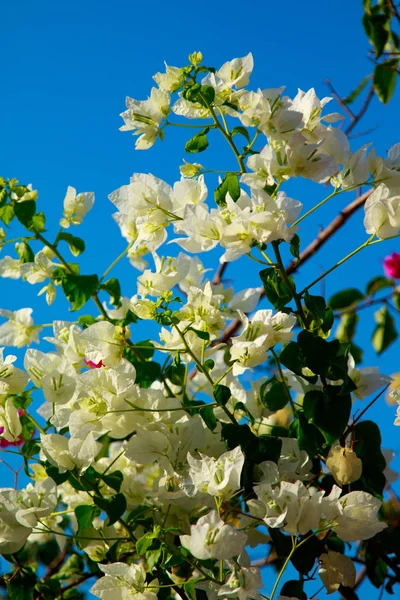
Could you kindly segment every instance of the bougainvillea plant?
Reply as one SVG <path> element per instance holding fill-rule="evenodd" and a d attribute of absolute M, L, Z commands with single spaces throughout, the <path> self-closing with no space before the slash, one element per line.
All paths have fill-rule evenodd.
<path fill-rule="evenodd" d="M 11 566 L 0 582 L 11 600 L 80 599 L 88 592 L 103 600 L 207 599 L 225 598 L 278 600 L 316 597 L 318 587 L 356 599 L 357 573 L 362 562 L 372 584 L 391 592 L 400 575 L 400 532 L 398 507 L 386 491 L 396 475 L 387 468 L 391 452 L 382 453 L 379 427 L 364 414 L 388 390 L 392 379 L 372 367 L 361 367 L 362 350 L 354 341 L 360 307 L 378 304 L 373 344 L 379 354 L 396 339 L 394 312 L 400 306 L 398 253 L 385 259 L 386 278 L 381 273 L 368 282 L 365 293 L 353 288 L 338 291 L 329 301 L 314 292 L 317 283 L 359 252 L 400 235 L 400 143 L 381 158 L 368 143 L 353 153 L 342 125 L 342 114 L 326 110 L 330 98 L 318 99 L 313 88 L 290 99 L 283 88 L 250 90 L 253 55 L 228 61 L 218 69 L 204 65 L 200 51 L 189 55 L 189 65 L 158 72 L 148 100 L 128 99 L 122 129 L 135 134 L 137 150 L 146 150 L 179 127 L 187 127 L 191 136 L 184 147 L 188 155 L 203 153 L 219 134 L 236 162 L 232 171 L 216 171 L 195 161 L 180 166 L 180 179 L 172 186 L 152 174 L 137 173 L 109 197 L 116 209 L 114 218 L 128 246 L 102 274 L 81 274 L 78 259 L 86 244 L 74 233 L 94 204 L 94 194 L 68 187 L 58 233 L 48 231 L 36 190 L 12 180 L 0 181 L 1 276 L 37 284 L 49 305 L 64 293 L 73 312 L 49 325 L 34 324 L 31 307 L 1 311 L 0 421 L 2 453 L 19 453 L 30 482 L 22 489 L 0 489 L 0 551 Z M 359 206 L 364 206 L 365 241 L 301 289 L 293 274 Z M 302 221 L 335 196 L 366 189 L 309 247 L 300 238 Z M 243 290 L 224 285 L 225 268 L 237 259 L 260 262 L 259 279 Z M 286 195 L 286 183 L 298 177 L 320 184 L 322 198 L 315 207 Z M 137 293 L 130 298 L 123 295 L 124 283 L 112 276 L 111 269 L 123 258 L 137 271 Z M 202 255 L 219 248 L 220 266 L 211 279 L 202 263 Z M 138 334 L 149 320 L 159 326 L 158 335 L 143 341 Z M 262 589 L 261 569 L 271 569 L 270 589 Z M 20 367 L 8 347 L 26 348 Z M 251 549 L 259 547 L 267 558 L 254 564 Z M 7 235 L 12 224 L 22 231 L 17 239 Z M 33 411 L 32 399 L 40 396 L 41 407 Z M 15 245 L 15 255 L 5 255 L 5 249 Z M 366 399 L 363 410 L 352 405 Z"/>

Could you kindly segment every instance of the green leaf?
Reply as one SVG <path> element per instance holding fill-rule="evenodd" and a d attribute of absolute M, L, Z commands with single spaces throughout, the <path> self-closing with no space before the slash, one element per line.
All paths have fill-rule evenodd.
<path fill-rule="evenodd" d="M 208 147 L 209 143 L 207 137 L 209 131 L 209 127 L 205 127 L 205 128 L 196 134 L 186 143 L 185 148 L 186 153 L 199 153 L 204 151 Z"/>
<path fill-rule="evenodd" d="M 380 354 L 383 352 L 397 339 L 398 335 L 393 317 L 390 314 L 386 306 L 384 306 L 375 313 L 374 317 L 377 324 L 372 336 L 372 344 L 377 353 Z"/>
<path fill-rule="evenodd" d="M 313 315 L 322 319 L 324 316 L 326 308 L 326 304 L 325 300 L 322 296 L 318 296 L 310 295 L 307 291 L 304 296 L 304 301 L 307 308 Z"/>
<path fill-rule="evenodd" d="M 43 212 L 37 212 L 32 218 L 30 230 L 31 228 L 33 231 L 41 233 L 41 232 L 45 231 L 45 216 Z"/>
<path fill-rule="evenodd" d="M 204 421 L 207 427 L 213 432 L 216 428 L 218 423 L 214 413 L 213 407 L 212 406 L 204 405 L 206 406 L 202 406 L 199 410 L 199 413 Z"/>
<path fill-rule="evenodd" d="M 307 600 L 307 597 L 303 590 L 303 584 L 301 581 L 293 580 L 288 580 L 283 586 L 280 593 L 283 596 L 290 598 L 296 598 L 300 600 Z"/>
<path fill-rule="evenodd" d="M 350 394 L 340 395 L 338 386 L 331 386 L 327 385 L 323 391 L 311 390 L 304 395 L 303 406 L 304 413 L 309 423 L 315 425 L 321 432 L 328 443 L 332 443 L 341 437 L 347 426 L 350 416 L 352 404 L 352 400 Z"/>
<path fill-rule="evenodd" d="M 123 475 L 121 471 L 117 470 L 110 473 L 104 475 L 99 473 L 99 476 L 102 481 L 108 486 L 115 490 L 115 491 L 119 492 L 123 481 Z"/>
<path fill-rule="evenodd" d="M 53 600 L 60 597 L 59 595 L 60 591 L 60 584 L 54 577 L 44 582 L 38 582 L 35 586 L 35 591 L 39 592 L 39 596 L 36 596 L 42 600 Z"/>
<path fill-rule="evenodd" d="M 0 207 L 0 220 L 7 226 L 11 222 L 15 215 L 14 210 L 14 208 L 12 204 L 7 204 L 7 205 Z"/>
<path fill-rule="evenodd" d="M 50 478 L 54 480 L 57 485 L 60 485 L 69 479 L 69 477 L 70 473 L 68 471 L 64 473 L 60 473 L 58 468 L 54 466 L 49 463 L 46 463 L 45 468 L 47 474 Z M 25 449 L 25 444 L 24 447 Z"/>
<path fill-rule="evenodd" d="M 296 234 L 294 234 L 291 240 L 290 245 L 290 252 L 294 258 L 299 259 L 300 257 L 300 237 Z"/>
<path fill-rule="evenodd" d="M 110 297 L 111 304 L 118 308 L 121 306 L 121 288 L 119 280 L 115 278 L 112 278 L 107 281 L 101 284 L 100 289 L 104 290 L 109 293 Z"/>
<path fill-rule="evenodd" d="M 136 541 L 136 552 L 140 555 L 144 555 L 145 553 L 150 547 L 153 543 L 154 539 L 158 538 L 158 534 L 154 532 L 150 532 L 145 534 L 140 538 Z"/>
<path fill-rule="evenodd" d="M 196 600 L 196 587 L 195 587 L 198 583 L 204 579 L 204 578 L 200 577 L 196 577 L 198 578 L 191 579 L 183 584 L 184 591 L 187 596 L 190 600 Z"/>
<path fill-rule="evenodd" d="M 72 254 L 75 256 L 77 256 L 84 252 L 85 248 L 85 244 L 84 240 L 69 233 L 65 232 L 61 232 L 58 236 L 59 241 L 66 241 Z"/>
<path fill-rule="evenodd" d="M 241 194 L 238 176 L 233 173 L 227 173 L 222 181 L 219 185 L 214 192 L 214 197 L 215 201 L 218 206 L 226 206 L 226 198 L 227 192 L 235 203 L 238 200 Z"/>
<path fill-rule="evenodd" d="M 363 461 L 363 471 L 372 469 L 375 470 L 384 471 L 386 467 L 386 461 L 381 449 L 381 434 L 378 425 L 372 421 L 367 420 L 357 423 L 354 427 L 353 433 L 354 445 L 354 450 L 359 458 Z"/>
<path fill-rule="evenodd" d="M 364 299 L 364 294 L 359 290 L 355 288 L 348 288 L 341 291 L 335 294 L 329 299 L 328 304 L 334 310 L 343 310 L 348 308 L 356 304 Z"/>
<path fill-rule="evenodd" d="M 285 346 L 282 351 L 279 358 L 281 363 L 291 371 L 297 375 L 302 377 L 311 383 L 315 384 L 318 379 L 317 375 L 308 376 L 303 374 L 303 369 L 308 366 L 304 355 L 301 346 L 295 342 L 291 342 Z"/>
<path fill-rule="evenodd" d="M 147 551 L 146 554 L 146 561 L 147 571 L 151 572 L 156 565 L 159 561 L 161 557 L 163 552 L 163 548 L 160 546 L 159 548 Z"/>
<path fill-rule="evenodd" d="M 8 596 L 8 600 L 33 600 L 33 593 L 36 582 L 36 576 L 29 567 L 25 567 L 24 570 L 18 570 L 14 573 L 10 573 L 5 577 Z"/>
<path fill-rule="evenodd" d="M 213 86 L 209 85 L 202 85 L 199 91 L 197 101 L 198 101 L 205 106 L 209 106 L 210 105 L 214 102 L 215 96 L 215 90 Z"/>
<path fill-rule="evenodd" d="M 359 317 L 356 312 L 351 312 L 349 313 L 344 313 L 341 317 L 337 328 L 335 334 L 336 338 L 343 342 L 350 342 L 356 334 L 356 327 L 359 320 Z"/>
<path fill-rule="evenodd" d="M 299 411 L 289 428 L 292 435 L 297 439 L 300 449 L 306 451 L 311 458 L 318 455 L 322 452 L 325 441 L 324 437 L 317 427 L 308 422 L 303 412 Z"/>
<path fill-rule="evenodd" d="M 389 37 L 389 29 L 388 25 L 390 20 L 387 15 L 381 14 L 365 14 L 363 18 L 363 25 L 369 39 L 374 47 L 376 58 L 379 58 L 382 54 Z"/>
<path fill-rule="evenodd" d="M 214 389 L 213 393 L 216 403 L 221 406 L 225 406 L 230 398 L 231 397 L 231 393 L 230 389 L 226 386 L 219 384 L 214 387 Z"/>
<path fill-rule="evenodd" d="M 395 90 L 397 75 L 396 69 L 398 65 L 398 61 L 395 58 L 384 62 L 375 66 L 373 77 L 373 83 L 377 94 L 382 103 L 387 104 L 393 96 Z"/>
<path fill-rule="evenodd" d="M 192 331 L 201 339 L 207 341 L 210 339 L 210 336 L 208 332 L 197 329 L 192 327 L 188 327 L 187 329 L 186 327 L 186 331 Z"/>
<path fill-rule="evenodd" d="M 376 276 L 367 283 L 366 290 L 366 296 L 370 296 L 383 289 L 388 288 L 394 288 L 396 284 L 395 285 L 395 281 L 384 276 Z"/>
<path fill-rule="evenodd" d="M 368 76 L 364 77 L 360 84 L 346 97 L 342 99 L 342 102 L 347 105 L 351 104 L 355 101 L 365 88 L 367 84 L 371 77 L 371 75 L 366 75 Z"/>
<path fill-rule="evenodd" d="M 340 350 L 340 342 L 336 340 L 328 342 L 318 336 L 315 336 L 311 333 L 307 331 L 303 331 L 299 333 L 297 340 L 305 360 L 305 366 L 307 366 L 311 369 L 313 373 L 325 376 L 328 376 L 329 369 L 333 360 L 338 354 Z"/>
<path fill-rule="evenodd" d="M 17 244 L 16 245 L 16 250 L 21 262 L 24 263 L 34 262 L 34 258 L 35 258 L 34 254 L 30 246 L 25 242 L 21 242 Z"/>
<path fill-rule="evenodd" d="M 32 219 L 36 211 L 36 204 L 35 200 L 29 200 L 21 202 L 14 202 L 14 211 L 15 215 L 20 222 L 27 227 L 30 227 Z"/>
<path fill-rule="evenodd" d="M 281 382 L 274 376 L 272 379 L 262 384 L 260 391 L 260 397 L 262 404 L 270 410 L 274 412 L 279 410 L 285 407 L 288 402 L 288 396 L 287 391 L 285 385 Z"/>
<path fill-rule="evenodd" d="M 266 268 L 259 272 L 259 275 L 263 284 L 266 295 L 268 299 L 276 309 L 280 310 L 286 306 L 292 299 L 292 290 L 295 290 L 294 278 L 288 276 L 291 286 L 291 291 L 283 280 L 280 273 L 273 268 Z"/>
<path fill-rule="evenodd" d="M 231 134 L 232 137 L 239 134 L 245 137 L 248 143 L 250 143 L 250 135 L 248 131 L 245 127 L 241 126 L 237 126 L 232 129 Z"/>
<path fill-rule="evenodd" d="M 123 493 L 119 493 L 109 498 L 103 498 L 95 495 L 93 499 L 95 504 L 105 512 L 109 518 L 108 525 L 112 525 L 119 520 L 122 516 L 126 510 L 127 506 L 127 502 L 125 497 Z"/>
<path fill-rule="evenodd" d="M 78 523 L 78 536 L 80 530 L 86 529 L 92 527 L 92 523 L 94 519 L 100 515 L 100 508 L 93 505 L 78 505 L 74 510 L 75 515 Z"/>
<path fill-rule="evenodd" d="M 85 329 L 91 325 L 97 322 L 97 320 L 91 315 L 83 315 L 79 317 L 78 320 L 79 325 Z"/>
<path fill-rule="evenodd" d="M 97 293 L 98 285 L 98 279 L 97 275 L 76 275 L 68 273 L 65 273 L 62 279 L 62 288 L 65 295 L 72 305 L 72 311 L 76 311 L 83 307 L 93 294 Z"/>
<path fill-rule="evenodd" d="M 73 554 L 68 558 L 54 577 L 58 579 L 68 579 L 72 576 L 77 574 L 81 574 L 84 568 L 84 564 L 82 559 L 78 554 Z M 99 515 L 101 510 L 96 509 Z M 88 526 L 89 527 L 93 526 L 91 522 Z"/>

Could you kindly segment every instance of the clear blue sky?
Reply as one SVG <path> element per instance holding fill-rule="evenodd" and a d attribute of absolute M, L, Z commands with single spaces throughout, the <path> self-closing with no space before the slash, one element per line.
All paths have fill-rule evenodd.
<path fill-rule="evenodd" d="M 171 183 L 179 179 L 178 165 L 182 163 L 186 133 L 168 129 L 165 142 L 156 144 L 149 152 L 135 152 L 131 134 L 119 132 L 126 94 L 138 99 L 146 98 L 152 84 L 151 76 L 163 68 L 163 63 L 183 65 L 189 52 L 201 49 L 207 63 L 217 67 L 227 60 L 253 52 L 255 63 L 252 88 L 286 85 L 289 95 L 295 95 L 298 86 L 304 90 L 315 87 L 319 96 L 330 95 L 323 81 L 329 77 L 343 96 L 351 91 L 371 68 L 367 58 L 368 43 L 361 26 L 361 0 L 321 0 L 317 2 L 254 0 L 248 4 L 234 0 L 209 3 L 115 1 L 71 0 L 67 3 L 15 0 L 2 6 L 2 33 L 0 41 L 2 88 L 0 113 L 2 141 L 0 149 L 1 175 L 32 184 L 40 193 L 40 207 L 48 216 L 49 230 L 55 232 L 67 186 L 72 185 L 79 191 L 95 191 L 96 205 L 82 228 L 73 231 L 87 240 L 87 251 L 82 259 L 82 272 L 101 272 L 126 245 L 111 217 L 113 208 L 106 196 L 116 188 L 128 182 L 133 172 L 151 172 Z M 364 286 L 371 276 L 381 273 L 381 260 L 388 253 L 399 248 L 398 240 L 369 249 L 328 279 L 325 290 L 328 296 L 342 286 Z M 0 279 L 0 306 L 9 310 L 32 305 L 37 323 L 68 317 L 66 302 L 60 302 L 49 308 L 36 295 L 38 287 Z M 398 94 L 387 108 L 375 100 L 357 132 L 379 125 L 372 134 L 353 140 L 354 150 L 372 139 L 381 154 L 399 139 Z M 335 239 L 299 275 L 300 284 L 309 282 L 365 239 L 360 212 Z M 303 228 L 302 233 L 303 246 L 353 197 L 351 193 L 335 199 Z M 386 446 L 399 451 L 398 432 L 393 426 L 394 410 L 383 401 L 369 413 L 381 425 Z M 291 195 L 310 207 L 326 195 L 324 188 L 295 181 L 288 189 Z M 228 276 L 235 280 L 237 289 L 257 285 L 257 269 L 237 262 L 229 268 Z M 365 353 L 365 364 L 378 364 L 388 374 L 400 369 L 397 350 L 393 348 L 378 360 L 371 349 Z M 136 292 L 136 273 L 125 261 L 113 272 L 123 280 L 123 293 L 129 296 Z M 234 168 L 228 153 L 218 144 L 200 157 L 200 161 L 213 167 L 217 163 Z M 371 312 L 364 311 L 360 343 L 368 341 L 372 330 Z M 149 335 L 139 328 L 133 333 L 140 339 Z M 218 259 L 214 253 L 210 266 Z"/>

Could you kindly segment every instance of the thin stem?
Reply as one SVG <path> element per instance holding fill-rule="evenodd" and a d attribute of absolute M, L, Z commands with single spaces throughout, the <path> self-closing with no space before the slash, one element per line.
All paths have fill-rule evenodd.
<path fill-rule="evenodd" d="M 178 127 L 187 128 L 204 129 L 205 125 L 186 124 L 182 123 L 173 123 L 169 121 L 166 121 L 166 126 L 171 126 Z M 211 124 L 206 125 L 206 126 L 211 128 L 215 128 L 215 125 Z"/>
<path fill-rule="evenodd" d="M 292 285 L 288 276 L 280 253 L 278 241 L 273 241 L 272 244 L 275 254 L 278 265 L 282 278 L 293 298 L 297 307 L 298 315 L 300 318 L 304 327 L 308 330 L 308 322 L 303 309 L 301 301 L 301 294 L 297 294 L 296 290 Z"/>
<path fill-rule="evenodd" d="M 301 297 L 306 291 L 312 287 L 321 280 L 359 252 L 363 249 L 370 245 L 371 245 L 372 241 L 376 234 L 373 234 L 370 238 L 360 246 L 353 251 L 338 262 L 332 267 L 325 272 L 310 284 L 301 291 L 299 295 Z"/>
<path fill-rule="evenodd" d="M 290 404 L 292 409 L 293 414 L 296 415 L 297 411 L 296 407 L 291 396 L 289 386 L 288 388 L 287 382 L 282 369 L 279 358 L 277 354 L 274 349 L 275 348 L 271 348 L 270 350 L 275 360 L 279 373 L 281 381 L 281 382 L 284 386 Z"/>
<path fill-rule="evenodd" d="M 292 535 L 292 548 L 281 569 L 276 580 L 270 596 L 269 600 L 273 600 L 279 584 L 284 572 L 289 564 L 290 560 L 293 555 L 297 547 L 296 540 Z"/>
<path fill-rule="evenodd" d="M 132 246 L 133 243 L 130 243 L 127 247 L 111 264 L 104 272 L 99 281 L 100 283 L 105 279 L 108 274 L 114 267 L 129 251 Z"/>

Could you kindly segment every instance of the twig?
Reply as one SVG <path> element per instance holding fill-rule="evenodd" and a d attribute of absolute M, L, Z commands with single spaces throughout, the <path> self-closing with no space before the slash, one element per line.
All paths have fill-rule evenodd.
<path fill-rule="evenodd" d="M 217 285 L 220 284 L 225 271 L 228 265 L 228 262 L 223 262 L 222 264 L 221 262 L 213 278 L 212 283 L 213 285 Z"/>
<path fill-rule="evenodd" d="M 345 134 L 348 135 L 355 127 L 364 115 L 366 112 L 373 97 L 375 93 L 375 89 L 372 84 L 366 97 L 363 105 L 358 113 L 349 125 L 345 130 Z"/>
<path fill-rule="evenodd" d="M 330 80 L 328 79 L 324 82 L 328 87 L 332 96 L 343 109 L 347 114 L 352 121 L 356 119 L 356 115 L 354 113 L 342 99 L 337 93 Z"/>

